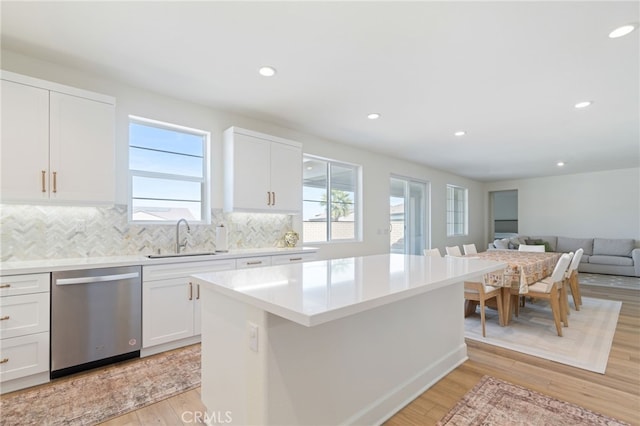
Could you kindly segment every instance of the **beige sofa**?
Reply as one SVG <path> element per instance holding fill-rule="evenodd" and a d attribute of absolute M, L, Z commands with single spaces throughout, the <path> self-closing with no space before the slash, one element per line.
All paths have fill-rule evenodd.
<path fill-rule="evenodd" d="M 581 238 L 574 238 L 558 236 L 534 236 L 530 237 L 518 235 L 508 238 L 497 240 L 489 244 L 489 249 L 517 249 L 520 244 L 546 244 L 547 251 L 560 252 L 574 252 L 581 247 L 584 251 L 578 270 L 583 272 L 640 277 L 640 248 L 637 241 L 632 239 Z"/>

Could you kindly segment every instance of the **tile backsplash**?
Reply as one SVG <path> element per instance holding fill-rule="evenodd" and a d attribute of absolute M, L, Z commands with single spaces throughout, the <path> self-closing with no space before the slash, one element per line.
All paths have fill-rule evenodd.
<path fill-rule="evenodd" d="M 175 252 L 175 225 L 140 224 L 130 224 L 127 219 L 127 206 L 94 207 L 44 206 L 3 204 L 0 208 L 0 260 L 4 262 L 24 260 L 143 254 Z M 284 234 L 292 227 L 292 216 L 281 214 L 225 213 L 221 210 L 212 210 L 212 225 L 190 224 L 191 231 L 188 236 L 188 250 L 199 251 L 215 251 L 215 226 L 222 223 L 228 230 L 228 249 L 257 248 L 281 246 Z M 186 235 L 184 226 L 181 235 Z"/>

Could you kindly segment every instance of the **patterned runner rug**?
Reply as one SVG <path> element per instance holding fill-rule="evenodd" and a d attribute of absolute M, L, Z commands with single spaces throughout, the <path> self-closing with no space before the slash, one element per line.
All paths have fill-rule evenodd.
<path fill-rule="evenodd" d="M 570 403 L 558 400 L 531 390 L 485 375 L 476 386 L 471 390 L 438 422 L 438 426 L 511 425 L 544 426 L 553 425 L 605 425 L 614 426 L 627 424 L 606 416 L 591 411 Z"/>
<path fill-rule="evenodd" d="M 190 346 L 140 359 L 122 362 L 111 366 L 58 379 L 46 384 L 25 390 L 6 394 L 0 397 L 0 425 L 92 425 L 143 407 L 200 386 L 200 344 Z"/>
<path fill-rule="evenodd" d="M 470 339 L 520 352 L 603 374 L 605 372 L 622 302 L 583 297 L 583 304 L 580 311 L 575 311 L 572 304 L 569 319 L 569 327 L 562 328 L 563 338 L 557 335 L 550 307 L 546 301 L 527 301 L 525 307 L 521 307 L 519 317 L 514 316 L 508 326 L 503 327 L 499 326 L 497 310 L 486 309 L 486 338 L 482 336 L 479 307 L 476 314 L 465 318 L 465 337 Z"/>

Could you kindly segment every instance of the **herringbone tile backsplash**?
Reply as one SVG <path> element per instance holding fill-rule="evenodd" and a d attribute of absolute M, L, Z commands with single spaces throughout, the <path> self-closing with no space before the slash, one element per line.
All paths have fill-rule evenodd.
<path fill-rule="evenodd" d="M 98 207 L 36 206 L 3 204 L 0 208 L 0 260 L 4 262 L 23 260 L 126 255 L 155 253 L 160 249 L 163 253 L 175 251 L 175 225 L 139 225 L 127 223 L 127 206 Z M 222 223 L 228 228 L 228 249 L 258 248 L 280 246 L 285 232 L 292 228 L 292 216 L 275 214 L 224 213 L 220 210 L 212 210 L 212 225 L 190 224 L 191 229 L 188 246 L 193 251 L 215 251 L 215 226 Z"/>

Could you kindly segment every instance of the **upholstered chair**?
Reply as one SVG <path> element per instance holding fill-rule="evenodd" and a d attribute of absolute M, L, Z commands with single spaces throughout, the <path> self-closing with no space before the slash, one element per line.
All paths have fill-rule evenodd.
<path fill-rule="evenodd" d="M 551 276 L 543 279 L 533 284 L 528 286 L 528 291 L 527 296 L 531 298 L 549 300 L 552 313 L 558 336 L 562 336 L 562 323 L 568 327 L 568 321 L 565 301 L 566 295 L 563 283 L 566 271 L 570 263 L 572 255 L 565 253 L 560 258 L 557 263 Z"/>
<path fill-rule="evenodd" d="M 425 256 L 436 257 L 442 257 L 442 256 L 438 248 L 433 248 L 431 249 L 426 249 L 424 250 L 424 254 Z"/>
<path fill-rule="evenodd" d="M 463 244 L 463 246 L 464 254 L 467 255 L 477 254 L 477 250 L 475 244 L 471 243 L 473 244 Z"/>
<path fill-rule="evenodd" d="M 459 257 L 463 255 L 462 254 L 459 247 L 457 246 L 454 246 L 450 247 L 446 247 L 446 254 L 450 256 L 455 256 Z"/>

